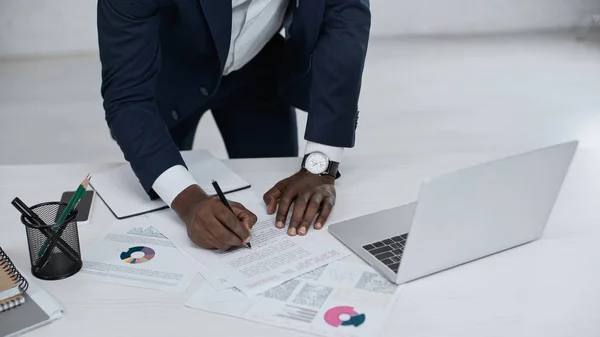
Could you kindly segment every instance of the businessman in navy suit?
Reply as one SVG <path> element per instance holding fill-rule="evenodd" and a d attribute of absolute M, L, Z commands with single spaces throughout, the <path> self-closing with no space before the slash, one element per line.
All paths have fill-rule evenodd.
<path fill-rule="evenodd" d="M 370 30 L 369 0 L 99 0 L 97 21 L 102 74 L 102 93 L 107 122 L 112 134 L 150 198 L 162 198 L 186 224 L 190 238 L 201 247 L 224 249 L 247 242 L 257 217 L 238 203 L 233 203 L 234 214 L 216 199 L 207 196 L 187 170 L 179 151 L 191 149 L 196 129 L 202 114 L 210 109 L 223 137 L 229 157 L 241 158 L 299 156 L 295 108 L 309 112 L 304 138 L 308 141 L 301 166 L 263 195 L 269 214 L 277 212 L 275 226 L 284 229 L 287 215 L 293 203 L 292 216 L 287 230 L 289 235 L 305 235 L 313 222 L 315 229 L 321 229 L 335 204 L 335 181 L 344 148 L 353 148 L 358 117 L 358 102 Z"/>

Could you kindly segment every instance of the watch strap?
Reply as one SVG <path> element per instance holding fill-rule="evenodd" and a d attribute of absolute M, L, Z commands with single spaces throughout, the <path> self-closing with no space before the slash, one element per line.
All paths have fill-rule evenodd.
<path fill-rule="evenodd" d="M 334 178 L 337 179 L 342 175 L 339 172 L 339 162 L 331 161 L 330 162 L 326 172 L 323 173 L 326 174 L 336 177 Z"/>

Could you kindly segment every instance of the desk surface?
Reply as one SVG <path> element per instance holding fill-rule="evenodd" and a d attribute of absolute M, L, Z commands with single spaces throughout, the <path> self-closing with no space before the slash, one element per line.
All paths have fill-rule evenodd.
<path fill-rule="evenodd" d="M 407 284 L 402 293 L 391 317 L 382 332 L 382 336 L 476 336 L 559 336 L 600 337 L 600 216 L 600 151 L 579 149 L 543 237 L 538 241 Z M 232 335 L 255 336 L 304 336 L 304 334 L 186 308 L 183 304 L 202 282 L 199 277 L 184 295 L 69 279 L 55 282 L 37 281 L 64 305 L 67 313 L 64 318 L 42 329 L 32 332 L 30 336 L 62 336 L 82 333 L 86 336 L 227 336 Z M 338 182 L 338 202 L 331 220 L 338 221 L 415 201 L 423 178 L 499 157 L 508 153 L 457 153 L 440 156 L 363 157 L 344 157 L 343 179 Z M 29 204 L 58 199 L 63 191 L 71 189 L 88 172 L 99 172 L 116 164 L 76 164 L 68 165 L 0 166 L 0 244 L 20 268 L 27 268 L 29 264 L 25 234 L 16 211 L 9 204 L 17 195 Z M 299 159 L 262 159 L 258 160 L 230 160 L 227 165 L 251 182 L 254 190 L 262 195 L 272 184 L 298 167 Z M 115 219 L 101 201 L 97 200 L 91 223 L 79 227 L 83 249 L 101 236 Z"/>

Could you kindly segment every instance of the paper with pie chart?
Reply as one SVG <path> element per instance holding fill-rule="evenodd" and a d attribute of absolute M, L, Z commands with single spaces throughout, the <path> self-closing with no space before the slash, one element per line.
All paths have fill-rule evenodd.
<path fill-rule="evenodd" d="M 260 294 L 248 297 L 236 289 L 218 291 L 206 284 L 197 291 L 185 305 L 189 307 L 263 323 L 325 336 L 372 337 L 377 335 L 385 322 L 401 290 L 401 286 L 396 286 L 367 265 L 344 262 L 336 262 L 307 273 Z"/>
<path fill-rule="evenodd" d="M 177 292 L 184 292 L 193 280 L 197 272 L 187 259 L 171 241 L 154 228 L 154 224 L 148 216 L 140 216 L 133 218 L 117 221 L 103 238 L 91 247 L 83 251 L 83 259 L 84 265 L 82 271 L 75 276 L 81 279 L 112 283 L 145 288 Z"/>

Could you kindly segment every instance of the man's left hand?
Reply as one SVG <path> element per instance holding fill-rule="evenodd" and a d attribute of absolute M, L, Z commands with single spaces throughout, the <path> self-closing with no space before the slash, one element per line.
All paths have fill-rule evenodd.
<path fill-rule="evenodd" d="M 286 219 L 292 203 L 294 204 L 288 234 L 292 236 L 297 235 L 305 235 L 314 219 L 317 216 L 314 226 L 315 229 L 319 230 L 323 227 L 335 204 L 336 194 L 334 183 L 336 178 L 329 176 L 318 176 L 302 170 L 288 178 L 280 181 L 275 186 L 265 193 L 263 198 L 267 206 L 267 214 L 273 214 L 277 209 L 276 223 L 276 227 L 281 228 L 285 226 Z"/>

